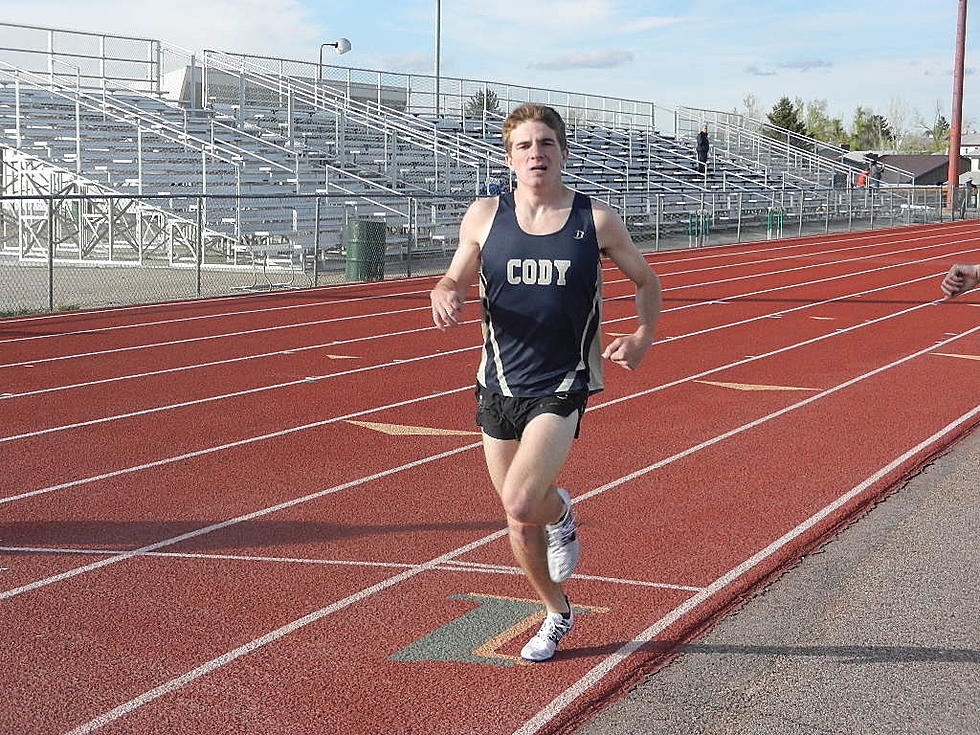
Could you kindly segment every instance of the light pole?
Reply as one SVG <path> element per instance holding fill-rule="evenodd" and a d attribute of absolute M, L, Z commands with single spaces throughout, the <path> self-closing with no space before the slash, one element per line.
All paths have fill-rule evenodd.
<path fill-rule="evenodd" d="M 334 42 L 326 42 L 321 44 L 319 50 L 318 73 L 317 82 L 317 90 L 318 92 L 322 84 L 323 50 L 326 47 L 334 47 L 337 55 L 341 55 L 351 50 L 351 42 L 345 38 L 341 38 Z"/>
<path fill-rule="evenodd" d="M 435 15 L 435 41 L 434 64 L 435 88 L 435 101 L 434 108 L 437 121 L 439 117 L 440 104 L 439 100 L 440 94 L 440 53 L 441 21 L 441 0 L 436 0 Z"/>
<path fill-rule="evenodd" d="M 950 127 L 947 174 L 948 184 L 947 205 L 951 212 L 955 212 L 957 192 L 959 181 L 959 171 L 961 139 L 962 105 L 966 26 L 967 6 L 967 0 L 959 0 L 956 39 L 953 74 L 954 75 Z"/>

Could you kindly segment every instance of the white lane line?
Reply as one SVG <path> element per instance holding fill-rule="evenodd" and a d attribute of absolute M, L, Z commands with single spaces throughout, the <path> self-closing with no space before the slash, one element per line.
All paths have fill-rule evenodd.
<path fill-rule="evenodd" d="M 309 350 L 378 339 L 383 339 L 421 332 L 432 331 L 435 327 L 428 326 L 419 328 L 359 337 L 245 356 L 120 376 L 17 393 L 0 394 L 0 399 L 28 397 L 53 392 L 140 378 L 237 362 L 289 354 Z M 737 326 L 768 318 L 778 318 L 787 313 L 903 286 L 933 278 L 938 274 L 932 274 L 875 288 L 830 298 L 821 301 L 781 310 L 764 315 L 749 318 L 712 327 L 709 331 L 715 331 L 733 326 Z M 657 344 L 705 333 L 705 329 L 695 332 L 665 338 L 654 343 Z M 603 325 L 635 319 L 635 314 L 627 317 L 604 320 Z M 663 314 L 692 307 L 692 305 L 682 305 L 661 310 Z M 460 321 L 460 325 L 479 324 L 479 319 Z M 729 297 L 734 299 L 755 295 L 759 292 L 753 292 Z M 707 302 L 699 302 L 693 306 L 702 305 Z M 807 285 L 816 281 L 807 281 Z"/>
<path fill-rule="evenodd" d="M 27 336 L 0 340 L 0 344 L 20 342 L 109 332 L 153 326 L 157 326 L 255 314 L 267 312 L 277 312 L 304 308 L 329 306 L 339 304 L 344 304 L 428 293 L 428 290 L 419 290 L 373 296 L 325 301 L 318 301 L 306 303 L 227 312 L 222 312 L 146 322 L 131 323 L 49 334 Z"/>
<path fill-rule="evenodd" d="M 713 597 L 785 546 L 809 530 L 907 461 L 934 446 L 946 436 L 980 413 L 980 406 L 977 406 L 904 453 L 785 534 L 714 581 L 706 588 L 675 608 L 600 662 L 574 684 L 563 692 L 512 735 L 534 735 L 577 699 L 600 681 L 619 664 L 677 621 Z"/>
<path fill-rule="evenodd" d="M 343 421 L 353 417 L 357 417 L 437 398 L 456 393 L 473 390 L 472 384 L 465 386 L 412 398 L 383 406 L 373 407 L 342 416 L 337 416 L 311 423 L 276 431 L 170 457 L 92 476 L 18 494 L 0 498 L 0 505 L 55 491 L 125 475 L 247 445 L 261 441 L 277 438 L 293 433 Z"/>
<path fill-rule="evenodd" d="M 0 505 L 14 501 L 136 472 L 213 453 L 339 421 L 350 417 L 344 416 L 324 420 L 195 451 L 135 466 L 30 491 L 0 499 Z M 812 338 L 759 355 L 751 355 L 739 360 L 697 373 L 632 394 L 591 406 L 586 411 L 592 411 L 644 396 L 701 378 L 786 352 L 901 316 L 925 307 L 937 305 L 939 300 L 911 307 L 837 331 Z M 473 386 L 466 386 L 430 396 L 408 399 L 399 403 L 365 410 L 352 415 L 364 415 L 385 410 L 394 406 L 407 405 L 434 397 L 471 390 Z"/>
<path fill-rule="evenodd" d="M 79 310 L 0 319 L 0 327 L 10 324 L 18 324 L 26 322 L 56 320 L 76 320 L 80 317 L 110 315 L 119 312 L 156 309 L 169 310 L 178 307 L 201 304 L 221 305 L 236 301 L 252 300 L 282 297 L 295 291 L 280 290 L 234 295 L 221 295 L 190 299 Z M 351 283 L 327 284 L 303 289 L 302 294 L 314 296 L 326 291 L 334 291 L 344 289 L 363 288 L 369 284 L 361 282 Z M 409 278 L 392 278 L 376 284 L 379 290 L 385 286 L 421 282 L 431 279 L 437 279 L 439 276 L 418 276 Z M 384 294 L 377 294 L 374 298 L 383 298 Z"/>
<path fill-rule="evenodd" d="M 285 557 L 208 553 L 178 552 L 148 552 L 137 555 L 141 557 L 185 559 L 211 561 L 228 561 L 295 565 L 369 567 L 403 569 L 414 569 L 420 567 L 419 563 L 407 563 L 341 559 L 327 559 L 303 557 Z M 111 549 L 42 547 L 0 546 L 0 552 L 55 555 L 64 554 L 110 556 L 127 554 L 127 550 Z M 522 575 L 523 571 L 519 567 L 452 560 L 440 567 L 438 571 L 457 572 L 478 572 L 493 574 Z M 575 574 L 574 579 L 597 581 L 618 585 L 651 587 L 696 592 L 705 589 L 700 587 L 589 575 Z"/>
<path fill-rule="evenodd" d="M 429 560 L 413 569 L 405 571 L 285 625 L 205 663 L 188 672 L 138 696 L 71 731 L 68 735 L 84 735 L 99 729 L 161 696 L 177 690 L 199 678 L 205 676 L 245 655 L 325 617 L 355 604 L 377 593 L 408 580 L 427 570 L 439 567 L 462 555 L 504 537 L 506 528 Z M 574 499 L 578 502 L 620 485 L 651 470 L 690 455 L 700 450 L 817 400 L 818 396 L 813 396 L 767 416 L 748 423 L 664 460 Z M 820 396 L 830 395 L 887 370 L 903 364 L 933 350 L 934 344 L 930 346 L 824 391 Z M 702 601 L 730 582 L 729 577 L 734 573 L 741 575 L 747 562 L 720 579 L 727 580 L 719 586 L 719 580 L 690 599 Z M 617 652 L 603 661 L 617 663 L 629 653 L 634 652 L 645 640 L 636 645 L 632 640 Z M 751 559 L 765 552 L 769 555 L 794 537 L 787 534 Z M 883 469 L 860 485 L 866 487 L 888 472 Z M 695 606 L 689 602 L 675 608 L 678 617 Z M 826 516 L 847 500 L 840 500 L 821 511 Z M 539 723 L 536 717 L 527 724 L 533 723 L 534 729 L 520 735 L 526 735 L 539 729 L 547 720 Z M 953 424 L 958 425 L 980 411 L 979 406 Z M 55 581 L 81 572 L 73 570 L 49 579 Z M 945 342 L 951 342 L 980 330 L 979 326 Z M 33 584 L 32 589 L 49 583 L 45 579 Z M 101 566 L 126 557 L 119 557 L 99 564 Z M 88 571 L 97 565 L 89 565 L 78 569 Z M 896 467 L 904 460 L 900 458 L 891 464 Z M 753 566 L 766 557 L 762 557 L 752 562 Z M 169 542 L 165 541 L 153 546 L 157 548 Z M 820 519 L 804 522 L 814 525 Z M 9 593 L 2 593 L 0 599 L 5 599 Z M 148 546 L 140 551 L 154 550 Z M 930 439 L 918 446 L 926 446 Z M 543 712 L 551 712 L 547 706 Z M 481 446 L 478 442 L 470 447 Z"/>
<path fill-rule="evenodd" d="M 704 587 L 681 585 L 668 583 L 616 578 L 603 576 L 581 574 L 575 573 L 572 578 L 582 580 L 597 581 L 619 585 L 649 587 L 694 592 L 702 591 Z M 513 575 L 523 575 L 523 571 L 519 567 L 453 560 L 445 564 L 442 569 L 446 571 L 462 571 L 495 573 Z"/>
<path fill-rule="evenodd" d="M 478 349 L 478 345 L 392 361 L 378 365 L 361 367 L 329 374 L 310 376 L 290 381 L 247 389 L 217 396 L 212 396 L 105 417 L 63 425 L 15 435 L 0 437 L 0 443 L 35 437 L 95 425 L 202 404 L 224 399 L 238 397 L 345 376 L 432 359 Z"/>
<path fill-rule="evenodd" d="M 390 568 L 417 568 L 419 564 L 354 560 L 333 560 L 309 558 L 274 557 L 265 556 L 197 553 L 187 552 L 148 552 L 137 555 L 143 557 L 153 557 L 204 560 L 232 561 L 335 566 L 360 566 Z M 111 556 L 127 555 L 132 557 L 132 550 L 80 548 L 40 547 L 0 546 L 0 552 L 38 554 L 65 554 Z"/>

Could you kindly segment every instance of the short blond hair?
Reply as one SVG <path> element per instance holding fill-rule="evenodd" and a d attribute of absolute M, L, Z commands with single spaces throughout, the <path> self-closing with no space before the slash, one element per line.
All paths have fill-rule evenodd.
<path fill-rule="evenodd" d="M 539 121 L 544 123 L 555 132 L 561 150 L 567 150 L 567 144 L 565 124 L 558 112 L 551 107 L 530 102 L 523 104 L 512 111 L 503 124 L 502 133 L 505 150 L 509 153 L 512 145 L 511 134 L 516 127 L 526 121 Z"/>

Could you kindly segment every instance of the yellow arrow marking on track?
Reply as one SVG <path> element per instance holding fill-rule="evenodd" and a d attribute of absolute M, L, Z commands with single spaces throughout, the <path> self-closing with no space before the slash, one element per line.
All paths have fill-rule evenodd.
<path fill-rule="evenodd" d="M 326 353 L 325 357 L 336 360 L 351 359 L 360 359 L 355 356 L 353 356 L 327 354 Z"/>
<path fill-rule="evenodd" d="M 832 317 L 818 316 L 811 316 L 808 318 L 810 318 L 814 320 L 834 320 L 834 318 Z"/>
<path fill-rule="evenodd" d="M 733 383 L 709 381 L 698 380 L 694 382 L 737 390 L 744 391 L 817 391 L 817 388 L 785 386 L 764 385 Z"/>
<path fill-rule="evenodd" d="M 973 360 L 980 361 L 980 355 L 968 355 L 964 354 L 944 353 L 931 353 L 935 355 L 943 356 Z"/>
<path fill-rule="evenodd" d="M 619 337 L 622 336 L 631 336 L 632 333 L 619 333 L 607 332 L 607 336 Z"/>
<path fill-rule="evenodd" d="M 462 436 L 478 435 L 480 432 L 445 429 L 411 426 L 392 424 L 368 422 L 350 420 L 346 423 L 349 423 L 383 433 L 396 436 L 415 435 Z"/>

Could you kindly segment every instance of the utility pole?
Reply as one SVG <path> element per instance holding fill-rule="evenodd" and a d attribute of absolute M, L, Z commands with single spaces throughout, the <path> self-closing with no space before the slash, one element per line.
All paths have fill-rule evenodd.
<path fill-rule="evenodd" d="M 953 88 L 949 143 L 948 166 L 948 184 L 947 207 L 951 210 L 955 209 L 959 177 L 961 138 L 962 106 L 967 6 L 967 0 L 958 0 L 958 15 L 955 57 L 953 71 Z"/>

